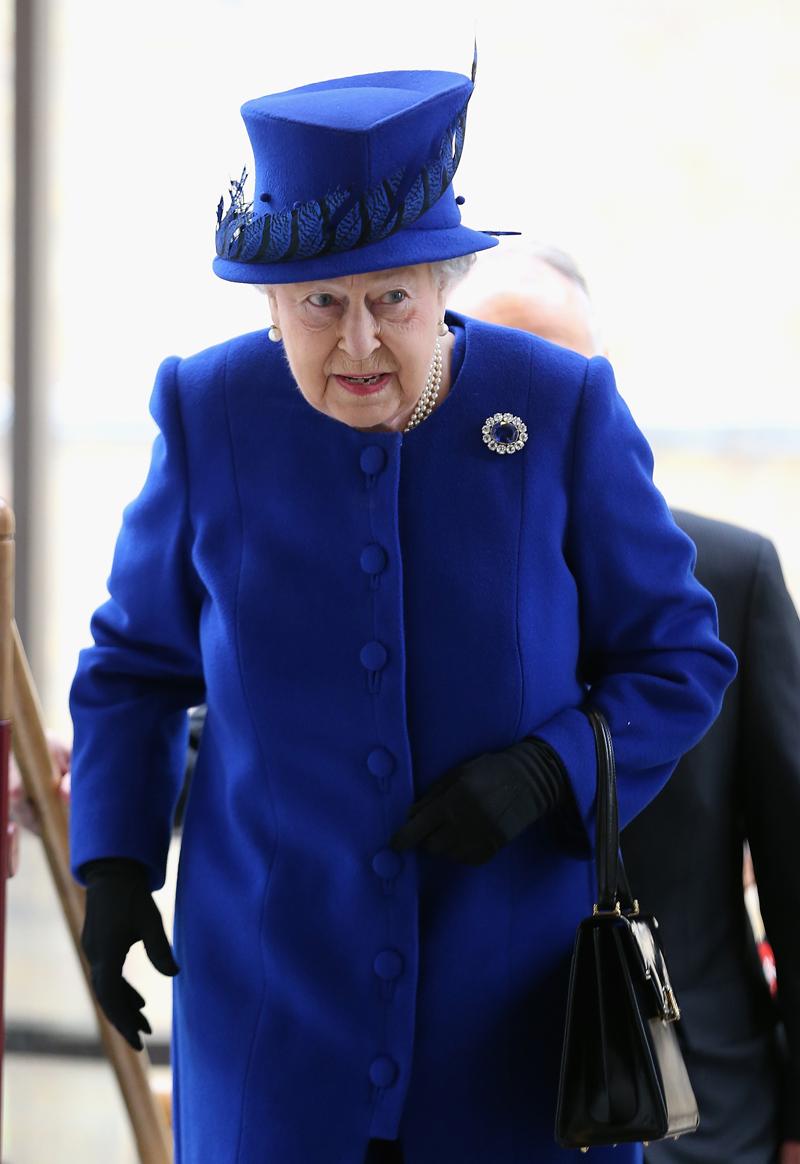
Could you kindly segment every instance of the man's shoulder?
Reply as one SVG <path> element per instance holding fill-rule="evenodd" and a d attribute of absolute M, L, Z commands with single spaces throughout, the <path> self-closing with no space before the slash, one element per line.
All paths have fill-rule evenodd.
<path fill-rule="evenodd" d="M 726 551 L 756 556 L 769 540 L 765 535 L 745 527 L 725 521 L 678 508 L 673 508 L 672 512 L 676 522 L 698 543 L 702 542 L 704 546 L 720 547 Z"/>
<path fill-rule="evenodd" d="M 740 574 L 749 578 L 763 555 L 774 548 L 769 538 L 758 532 L 735 524 L 680 509 L 672 509 L 675 522 L 694 540 L 698 553 L 697 572 L 708 571 L 721 575 Z"/>
<path fill-rule="evenodd" d="M 673 515 L 676 522 L 694 542 L 697 549 L 696 576 L 717 601 L 722 638 L 738 651 L 752 614 L 752 597 L 757 579 L 768 578 L 783 585 L 778 556 L 772 541 L 761 533 L 733 524 L 675 508 Z"/>

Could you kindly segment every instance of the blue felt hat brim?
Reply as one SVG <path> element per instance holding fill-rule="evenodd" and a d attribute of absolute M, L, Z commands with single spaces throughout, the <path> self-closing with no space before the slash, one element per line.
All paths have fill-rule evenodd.
<path fill-rule="evenodd" d="M 214 274 L 229 281 L 241 283 L 276 284 L 313 281 L 438 261 L 488 249 L 497 245 L 497 237 L 459 225 L 440 229 L 403 229 L 383 240 L 347 251 L 322 255 L 314 258 L 277 263 L 243 263 L 215 257 L 212 264 Z"/>

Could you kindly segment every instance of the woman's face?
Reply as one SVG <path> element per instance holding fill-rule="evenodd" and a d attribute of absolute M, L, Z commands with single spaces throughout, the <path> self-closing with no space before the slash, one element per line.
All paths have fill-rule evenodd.
<path fill-rule="evenodd" d="M 290 369 L 303 395 L 313 407 L 353 427 L 397 432 L 405 427 L 424 387 L 433 356 L 438 324 L 444 314 L 444 292 L 429 263 L 394 269 L 301 283 L 274 285 L 268 289 L 273 321 L 281 330 Z"/>

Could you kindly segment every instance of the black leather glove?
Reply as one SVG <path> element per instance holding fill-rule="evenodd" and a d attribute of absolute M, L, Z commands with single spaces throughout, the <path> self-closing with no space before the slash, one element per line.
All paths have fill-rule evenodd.
<path fill-rule="evenodd" d="M 142 1050 L 140 1032 L 151 1033 L 150 1025 L 141 1011 L 146 1002 L 122 976 L 124 961 L 131 946 L 141 939 L 152 964 L 163 974 L 173 977 L 179 970 L 163 927 L 161 916 L 150 892 L 147 867 L 137 861 L 125 858 L 104 858 L 85 863 L 80 870 L 87 887 L 85 920 L 81 937 L 81 943 L 91 969 L 91 978 L 97 1000 L 109 1020 L 135 1050 Z"/>
<path fill-rule="evenodd" d="M 391 838 L 390 845 L 398 851 L 418 847 L 432 854 L 444 855 L 459 862 L 476 865 L 486 862 L 501 848 L 517 837 L 524 829 L 569 795 L 569 783 L 563 764 L 555 751 L 543 741 L 529 737 L 500 752 L 485 753 L 452 769 L 434 783 L 427 793 L 410 807 L 408 822 Z"/>

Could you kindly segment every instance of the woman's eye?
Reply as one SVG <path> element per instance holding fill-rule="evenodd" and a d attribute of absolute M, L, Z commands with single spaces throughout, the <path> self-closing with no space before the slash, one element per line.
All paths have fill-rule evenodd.
<path fill-rule="evenodd" d="M 333 296 L 328 293 L 317 293 L 309 296 L 308 301 L 313 306 L 322 308 L 331 306 L 333 302 Z"/>
<path fill-rule="evenodd" d="M 395 304 L 403 302 L 407 297 L 407 293 L 401 289 L 396 289 L 386 293 L 382 298 L 383 302 L 391 304 Z"/>

